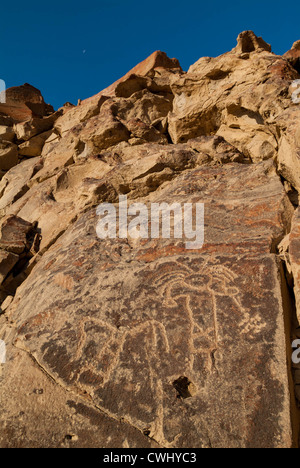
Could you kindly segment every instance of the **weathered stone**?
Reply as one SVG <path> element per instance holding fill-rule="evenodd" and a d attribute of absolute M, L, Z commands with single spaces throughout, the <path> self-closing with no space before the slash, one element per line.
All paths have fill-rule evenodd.
<path fill-rule="evenodd" d="M 275 128 L 270 128 L 270 124 L 274 124 L 277 118 L 291 103 L 288 93 L 290 81 L 298 77 L 297 71 L 290 65 L 288 61 L 271 53 L 268 46 L 263 44 L 253 33 L 247 32 L 238 37 L 239 45 L 233 51 L 216 58 L 203 58 L 190 67 L 188 73 L 179 77 L 177 81 L 172 83 L 171 88 L 175 96 L 173 103 L 173 109 L 168 118 L 169 124 L 169 131 L 172 141 L 176 144 L 199 136 L 218 133 L 231 143 L 243 137 L 243 143 L 238 146 L 241 151 L 245 151 L 255 162 L 261 160 L 274 157 L 277 149 L 276 141 L 273 134 Z M 251 146 L 253 134 L 259 135 L 261 133 L 269 136 L 261 138 L 261 142 Z M 241 52 L 243 48 L 250 49 L 252 53 Z"/>
<path fill-rule="evenodd" d="M 80 124 L 99 114 L 101 106 L 105 102 L 107 98 L 101 96 L 93 101 L 86 101 L 81 102 L 79 106 L 70 108 L 60 117 L 59 117 L 55 123 L 55 129 L 59 132 L 61 136 L 70 130 L 76 125 Z"/>
<path fill-rule="evenodd" d="M 104 103 L 100 115 L 94 117 L 89 120 L 80 134 L 80 139 L 88 146 L 90 153 L 95 153 L 115 145 L 122 141 L 128 141 L 130 134 L 128 130 L 118 119 L 114 117 L 110 108 L 106 108 Z"/>
<path fill-rule="evenodd" d="M 283 57 L 287 59 L 290 64 L 298 71 L 299 74 L 300 70 L 300 41 L 297 41 L 293 44 L 292 49 L 285 53 Z"/>
<path fill-rule="evenodd" d="M 113 100 L 113 105 L 110 101 L 102 107 L 107 107 L 109 106 L 114 116 L 125 122 L 135 119 L 139 119 L 146 124 L 151 125 L 156 125 L 163 119 L 168 116 L 168 114 L 172 109 L 172 102 L 168 99 L 162 96 L 154 94 L 146 90 L 142 90 L 133 94 L 130 98 L 127 99 L 121 98 Z"/>
<path fill-rule="evenodd" d="M 299 191 L 300 189 L 300 162 L 299 158 L 300 154 L 300 149 L 297 130 L 298 130 L 300 113 L 298 106 L 294 108 L 288 109 L 279 116 L 277 120 L 277 124 L 281 131 L 281 137 L 279 141 L 278 160 L 278 171 L 291 185 Z"/>
<path fill-rule="evenodd" d="M 42 159 L 40 158 L 34 158 L 27 161 L 22 162 L 13 168 L 5 174 L 0 183 L 0 211 L 2 215 L 5 211 L 5 209 L 22 197 L 29 189 L 28 184 L 30 180 L 43 166 Z"/>
<path fill-rule="evenodd" d="M 6 214 L 14 214 L 31 223 L 37 222 L 42 235 L 39 248 L 41 254 L 47 250 L 75 220 L 80 212 L 85 210 L 90 206 L 94 206 L 101 201 L 101 194 L 96 191 L 95 195 L 92 193 L 86 193 L 86 185 L 85 180 L 90 179 L 96 174 L 101 174 L 102 178 L 111 169 L 107 164 L 99 160 L 91 160 L 84 164 L 73 165 L 58 169 L 58 167 L 56 172 L 52 173 L 54 166 L 45 165 L 28 183 L 29 187 L 25 194 L 6 210 Z M 51 168 L 51 174 L 48 172 Z"/>
<path fill-rule="evenodd" d="M 154 142 L 162 144 L 168 144 L 167 136 L 163 135 L 154 127 L 145 123 L 139 119 L 130 119 L 126 124 L 127 129 L 131 132 L 132 136 L 137 139 L 140 139 L 142 143 L 150 142 Z"/>
<path fill-rule="evenodd" d="M 13 141 L 15 136 L 15 132 L 14 132 L 12 127 L 4 126 L 5 125 L 0 125 L 0 140 L 11 141 Z"/>
<path fill-rule="evenodd" d="M 114 150 L 122 163 L 112 169 L 107 166 L 102 178 L 98 180 L 98 186 L 102 187 L 98 202 L 111 201 L 117 201 L 119 194 L 126 194 L 130 198 L 144 197 L 155 191 L 164 183 L 173 179 L 180 173 L 189 169 L 202 165 L 204 162 L 201 156 L 198 152 L 194 151 L 187 145 L 168 146 L 157 144 L 143 144 L 137 147 L 130 147 L 118 148 Z M 93 179 L 95 184 L 97 179 Z"/>
<path fill-rule="evenodd" d="M 52 133 L 51 129 L 50 131 L 40 134 L 21 144 L 18 148 L 18 152 L 20 156 L 33 157 L 40 156 L 42 152 L 43 147 L 46 141 Z"/>
<path fill-rule="evenodd" d="M 151 85 L 152 80 L 148 77 L 141 76 L 133 74 L 132 74 L 125 80 L 120 82 L 117 86 L 115 90 L 115 94 L 117 97 L 128 98 L 132 96 L 132 94 L 137 93 L 135 92 L 141 91 L 150 87 Z"/>
<path fill-rule="evenodd" d="M 18 139 L 27 141 L 39 134 L 49 131 L 53 126 L 55 122 L 62 113 L 62 111 L 58 111 L 49 116 L 42 118 L 32 118 L 31 120 L 21 123 L 16 124 L 14 127 L 15 132 Z"/>
<path fill-rule="evenodd" d="M 264 41 L 261 37 L 257 37 L 252 31 L 244 31 L 239 35 L 237 40 L 238 44 L 234 51 L 238 53 L 249 53 L 254 52 L 260 49 L 266 51 L 271 52 L 271 46 Z"/>
<path fill-rule="evenodd" d="M 177 59 L 170 59 L 165 53 L 160 51 L 156 51 L 144 61 L 139 64 L 131 70 L 123 77 L 118 80 L 100 93 L 99 94 L 107 96 L 114 96 L 116 88 L 120 83 L 125 81 L 133 75 L 138 75 L 144 77 L 152 74 L 158 68 L 170 70 L 174 70 L 180 73 L 182 70 L 179 63 Z"/>
<path fill-rule="evenodd" d="M 2 284 L 6 277 L 19 260 L 19 256 L 13 253 L 2 250 L 0 250 L 0 284 Z"/>
<path fill-rule="evenodd" d="M 79 141 L 79 139 L 76 133 L 69 132 L 65 138 L 54 138 L 48 145 L 46 144 L 42 151 L 43 162 L 43 166 L 42 170 L 37 173 L 32 179 L 30 183 L 32 185 L 39 183 L 55 175 L 60 172 L 63 168 L 67 167 L 73 164 L 75 157 L 77 153 L 77 148 Z"/>
<path fill-rule="evenodd" d="M 223 164 L 225 163 L 234 162 L 245 163 L 249 161 L 238 149 L 227 142 L 223 137 L 219 136 L 213 136 L 209 137 L 198 137 L 198 138 L 189 140 L 187 144 L 194 150 L 198 151 L 200 153 L 204 153 L 210 157 L 210 159 Z M 208 163 L 209 161 L 205 162 Z"/>
<path fill-rule="evenodd" d="M 43 117 L 54 111 L 51 105 L 46 104 L 39 90 L 26 83 L 27 84 L 17 87 L 13 87 L 6 90 L 6 103 L 0 104 L 0 113 L 9 116 L 15 121 L 20 122 L 35 117 Z"/>
<path fill-rule="evenodd" d="M 294 290 L 295 294 L 296 306 L 298 320 L 300 320 L 300 212 L 299 207 L 295 213 L 293 220 L 291 231 L 289 238 L 289 261 L 291 268 L 294 281 Z"/>
<path fill-rule="evenodd" d="M 249 158 L 255 163 L 269 159 L 274 159 L 277 155 L 278 146 L 274 135 L 266 129 L 262 128 L 263 127 L 257 128 L 248 126 L 246 131 L 245 127 L 241 128 L 230 128 L 223 124 L 218 130 L 217 135 L 224 137 L 227 141 L 240 150 L 243 154 Z"/>
<path fill-rule="evenodd" d="M 14 297 L 12 296 L 7 296 L 7 297 L 1 304 L 0 309 L 0 313 L 4 313 L 11 304 L 13 301 Z"/>
<path fill-rule="evenodd" d="M 14 144 L 10 142 L 6 141 L 0 141 L 0 170 L 8 170 L 15 166 L 18 162 L 18 153 L 17 146 Z"/>
<path fill-rule="evenodd" d="M 32 229 L 32 224 L 16 216 L 11 215 L 4 218 L 1 223 L 0 230 L 0 249 L 4 249 L 8 252 L 12 252 L 16 254 L 20 254 L 24 252 L 27 244 L 27 235 Z"/>
<path fill-rule="evenodd" d="M 53 148 L 58 144 L 61 139 L 61 138 L 58 132 L 54 130 L 47 139 L 44 144 L 43 150 L 42 151 L 42 155 L 45 156 L 49 153 L 50 153 Z"/>
<path fill-rule="evenodd" d="M 175 82 L 181 72 L 178 70 L 167 69 L 163 67 L 157 67 L 147 76 L 142 76 L 134 74 L 131 75 L 119 83 L 115 89 L 115 97 L 130 98 L 134 93 L 148 89 L 147 90 L 155 94 L 159 94 L 172 100 L 173 98 L 171 87 L 172 83 Z"/>

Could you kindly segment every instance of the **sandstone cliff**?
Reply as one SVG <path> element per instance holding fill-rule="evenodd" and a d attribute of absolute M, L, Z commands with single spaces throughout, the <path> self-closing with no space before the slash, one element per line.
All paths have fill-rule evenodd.
<path fill-rule="evenodd" d="M 300 383 L 300 366 L 291 362 L 291 343 L 297 337 L 300 312 L 300 214 L 297 201 L 300 188 L 300 106 L 293 98 L 295 80 L 300 79 L 300 50 L 299 41 L 283 56 L 274 55 L 266 42 L 249 30 L 240 34 L 235 49 L 217 58 L 202 57 L 185 73 L 177 60 L 156 52 L 107 89 L 75 106 L 67 104 L 56 112 L 43 99 L 39 91 L 28 85 L 7 90 L 7 104 L 0 104 L 0 339 L 6 344 L 6 362 L 0 365 L 0 447 L 208 447 L 298 447 Z M 194 203 L 199 201 L 205 204 L 205 241 L 202 248 L 186 251 L 184 239 L 98 239 L 96 207 L 101 203 L 118 203 L 119 195 L 127 195 L 129 202 L 156 203 Z"/>

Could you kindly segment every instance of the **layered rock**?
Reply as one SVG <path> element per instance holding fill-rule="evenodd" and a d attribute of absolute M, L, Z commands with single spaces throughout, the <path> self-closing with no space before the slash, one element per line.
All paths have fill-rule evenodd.
<path fill-rule="evenodd" d="M 0 208 L 3 219 L 0 240 L 0 267 L 1 295 L 0 338 L 6 342 L 8 358 L 0 377 L 0 447 L 180 447 L 290 447 L 298 445 L 298 417 L 291 372 L 290 341 L 295 335 L 294 297 L 300 315 L 298 196 L 299 181 L 299 107 L 292 102 L 293 81 L 299 78 L 296 58 L 297 44 L 283 57 L 273 54 L 269 45 L 250 31 L 243 32 L 234 50 L 216 58 L 202 58 L 183 73 L 178 62 L 158 51 L 98 95 L 48 115 L 50 109 L 25 105 L 33 112 L 22 121 L 10 114 L 0 129 L 1 148 L 16 155 L 10 167 L 3 165 L 0 186 Z M 127 195 L 129 204 L 142 203 L 150 209 L 153 203 L 186 204 L 205 203 L 205 244 L 188 251 L 185 238 L 98 239 L 96 207 L 101 203 L 118 205 L 119 195 Z"/>
<path fill-rule="evenodd" d="M 5 120 L 5 116 L 7 116 L 7 120 L 12 119 L 19 122 L 34 117 L 43 117 L 53 112 L 53 107 L 45 103 L 40 91 L 27 83 L 22 86 L 10 88 L 6 90 L 6 103 L 0 103 L 0 117 Z"/>

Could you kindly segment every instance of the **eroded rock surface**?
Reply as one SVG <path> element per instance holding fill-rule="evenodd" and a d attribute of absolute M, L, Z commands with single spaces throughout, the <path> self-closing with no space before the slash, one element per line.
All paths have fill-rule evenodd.
<path fill-rule="evenodd" d="M 0 447 L 104 447 L 189 448 L 233 447 L 288 448 L 298 446 L 298 416 L 291 371 L 290 347 L 294 299 L 300 317 L 299 242 L 299 107 L 292 101 L 293 83 L 299 78 L 297 42 L 284 57 L 273 54 L 269 45 L 250 31 L 244 31 L 233 50 L 217 58 L 203 57 L 184 73 L 177 60 L 156 52 L 107 89 L 75 106 L 68 104 L 53 114 L 38 96 L 23 120 L 7 109 L 0 126 L 0 211 L 2 218 L 0 232 L 0 337 L 7 345 L 7 363 L 0 368 Z M 185 239 L 98 239 L 96 207 L 101 203 L 118 205 L 119 195 L 127 195 L 129 204 L 142 202 L 150 209 L 152 203 L 205 203 L 205 238 L 203 247 L 188 251 Z M 8 151 L 16 155 L 6 165 Z"/>

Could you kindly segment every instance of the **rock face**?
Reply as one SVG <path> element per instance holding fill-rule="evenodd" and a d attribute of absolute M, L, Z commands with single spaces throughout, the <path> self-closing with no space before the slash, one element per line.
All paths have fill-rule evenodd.
<path fill-rule="evenodd" d="M 38 117 L 42 117 L 52 112 L 53 112 L 53 107 L 46 104 L 39 90 L 26 83 L 22 86 L 10 88 L 6 91 L 6 103 L 0 104 L 0 117 L 4 116 L 17 121 L 21 121 L 35 116 Z"/>
<path fill-rule="evenodd" d="M 7 362 L 0 367 L 0 447 L 211 448 L 288 448 L 298 446 L 298 407 L 293 380 L 299 383 L 291 362 L 291 342 L 297 335 L 297 312 L 300 317 L 299 228 L 298 191 L 300 187 L 298 126 L 300 108 L 292 102 L 293 82 L 299 77 L 293 54 L 274 55 L 269 45 L 249 30 L 239 36 L 234 50 L 217 58 L 202 58 L 185 74 L 177 61 L 158 51 L 108 88 L 76 106 L 67 105 L 53 114 L 35 112 L 23 122 L 8 114 L 11 121 L 0 133 L 1 145 L 17 151 L 17 161 L 8 168 L 4 167 L 0 187 L 0 300 L 0 338 L 7 346 Z M 153 236 L 100 239 L 97 234 L 97 205 L 108 202 L 119 209 L 119 197 L 126 195 L 129 206 L 136 202 L 148 208 L 166 203 L 182 207 L 204 203 L 205 242 L 187 250 L 187 237 Z M 149 217 L 143 228 L 152 233 L 154 220 Z"/>

